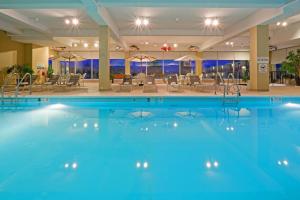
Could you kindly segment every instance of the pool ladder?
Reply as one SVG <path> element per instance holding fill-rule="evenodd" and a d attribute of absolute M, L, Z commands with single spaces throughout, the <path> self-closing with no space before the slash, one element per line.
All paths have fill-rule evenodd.
<path fill-rule="evenodd" d="M 17 82 L 17 84 L 14 91 L 14 96 L 10 96 L 13 97 L 14 97 L 15 101 L 17 99 L 19 94 L 20 86 L 25 83 L 26 78 L 29 78 L 29 84 L 28 82 L 29 91 L 29 95 L 33 94 L 32 93 L 32 75 L 30 73 L 26 73 L 22 78 L 20 81 L 20 77 L 18 73 L 13 73 L 8 75 L 7 76 L 4 81 L 4 83 L 1 88 L 1 102 L 4 103 L 5 99 L 5 89 L 9 86 L 11 81 L 15 79 L 13 79 L 14 77 Z M 10 92 L 12 92 L 11 90 Z"/>
<path fill-rule="evenodd" d="M 239 102 L 239 98 L 241 95 L 240 91 L 240 87 L 235 78 L 233 73 L 229 73 L 228 75 L 227 82 L 226 84 L 224 80 L 223 81 L 223 96 L 222 101 L 223 105 L 232 104 L 236 104 L 236 106 Z M 219 72 L 218 75 L 219 76 L 221 76 Z M 232 93 L 231 90 L 232 89 L 234 90 Z M 230 83 L 230 79 L 231 81 L 233 83 Z M 230 94 L 231 93 L 231 96 Z"/>

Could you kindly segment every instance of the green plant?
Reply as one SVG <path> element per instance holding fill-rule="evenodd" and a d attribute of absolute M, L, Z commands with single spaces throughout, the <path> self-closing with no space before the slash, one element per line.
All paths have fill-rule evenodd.
<path fill-rule="evenodd" d="M 23 76 L 27 73 L 31 74 L 31 76 L 34 72 L 32 68 L 33 67 L 31 67 L 27 65 L 23 65 L 20 70 L 21 77 L 22 76 Z"/>
<path fill-rule="evenodd" d="M 47 72 L 47 76 L 50 77 L 53 75 L 54 71 L 52 67 L 52 65 L 49 65 Z"/>
<path fill-rule="evenodd" d="M 12 66 L 7 68 L 7 69 L 6 73 L 8 74 L 13 73 L 17 73 L 22 77 L 27 73 L 33 74 L 34 72 L 32 68 L 30 66 L 26 65 L 14 65 Z"/>
<path fill-rule="evenodd" d="M 285 60 L 282 64 L 282 70 L 288 72 L 290 74 L 295 74 L 298 78 L 300 74 L 300 49 L 298 49 L 297 52 L 291 51 L 286 58 L 286 62 Z"/>

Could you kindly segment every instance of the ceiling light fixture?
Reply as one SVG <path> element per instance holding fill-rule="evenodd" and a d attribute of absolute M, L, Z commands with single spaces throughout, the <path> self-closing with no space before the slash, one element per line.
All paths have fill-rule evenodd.
<path fill-rule="evenodd" d="M 65 24 L 69 25 L 70 24 L 70 20 L 69 19 L 65 19 Z"/>
<path fill-rule="evenodd" d="M 284 27 L 288 25 L 287 22 L 283 22 L 282 25 Z"/>
<path fill-rule="evenodd" d="M 279 26 L 281 25 L 281 22 L 277 22 L 276 25 Z"/>
<path fill-rule="evenodd" d="M 83 46 L 86 48 L 88 48 L 89 44 L 88 43 L 84 43 Z"/>
<path fill-rule="evenodd" d="M 174 48 L 177 48 L 178 46 L 177 42 L 176 44 L 175 42 L 173 45 Z"/>
<path fill-rule="evenodd" d="M 225 43 L 227 47 L 228 46 L 230 45 L 233 46 L 234 46 L 234 42 L 229 42 L 229 41 Z"/>
<path fill-rule="evenodd" d="M 135 21 L 136 26 L 141 26 L 142 24 L 142 20 L 139 18 L 138 17 Z"/>
<path fill-rule="evenodd" d="M 75 25 L 75 26 L 79 24 L 79 20 L 77 18 L 73 18 L 72 20 L 72 24 Z"/>
<path fill-rule="evenodd" d="M 168 46 L 166 42 L 165 44 L 164 42 L 163 47 L 167 47 Z"/>
<path fill-rule="evenodd" d="M 78 45 L 79 44 L 75 43 L 74 42 L 73 47 L 77 47 Z"/>
<path fill-rule="evenodd" d="M 99 47 L 99 44 L 98 43 L 94 43 L 94 47 L 97 48 Z"/>
<path fill-rule="evenodd" d="M 213 27 L 214 26 L 218 26 L 219 24 L 219 20 L 218 19 L 214 19 L 212 22 Z"/>
<path fill-rule="evenodd" d="M 149 24 L 149 20 L 145 18 L 144 20 L 143 18 L 143 24 L 144 26 L 148 26 Z"/>
<path fill-rule="evenodd" d="M 205 19 L 205 24 L 206 26 L 210 26 L 212 24 L 212 20 L 210 18 L 206 18 L 208 19 Z"/>
<path fill-rule="evenodd" d="M 145 45 L 149 45 L 149 41 L 148 43 L 146 40 Z"/>

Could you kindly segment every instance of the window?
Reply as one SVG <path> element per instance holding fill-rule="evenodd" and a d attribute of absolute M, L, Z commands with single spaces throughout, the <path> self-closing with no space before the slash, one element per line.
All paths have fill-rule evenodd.
<path fill-rule="evenodd" d="M 125 74 L 125 60 L 123 59 L 111 59 L 110 62 L 110 71 L 111 75 L 121 74 Z"/>
<path fill-rule="evenodd" d="M 175 74 L 179 74 L 179 62 L 172 60 L 166 60 L 162 61 L 164 62 L 164 74 L 166 75 Z"/>
<path fill-rule="evenodd" d="M 86 73 L 86 77 L 84 78 L 88 79 L 91 79 L 92 77 L 92 73 L 91 75 L 92 70 L 91 65 L 91 60 L 89 59 L 87 60 L 79 61 L 77 66 L 76 73 L 79 73 L 83 75 L 85 73 Z"/>
<path fill-rule="evenodd" d="M 99 77 L 99 59 L 93 59 L 92 62 L 92 74 L 91 78 L 94 79 L 98 79 Z"/>

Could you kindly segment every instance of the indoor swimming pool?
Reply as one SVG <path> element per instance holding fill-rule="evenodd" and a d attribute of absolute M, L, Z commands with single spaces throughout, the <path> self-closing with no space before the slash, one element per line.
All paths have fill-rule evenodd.
<path fill-rule="evenodd" d="M 34 98 L 21 98 L 17 101 L 6 99 L 0 107 L 0 199 L 6 200 L 27 199 L 64 200 L 100 199 L 115 200 L 136 200 L 217 199 L 262 199 L 267 200 L 300 199 L 300 97 L 241 97 L 238 105 L 223 105 L 220 97 L 123 97 L 99 98 L 91 97 L 81 98 L 47 97 Z"/>

